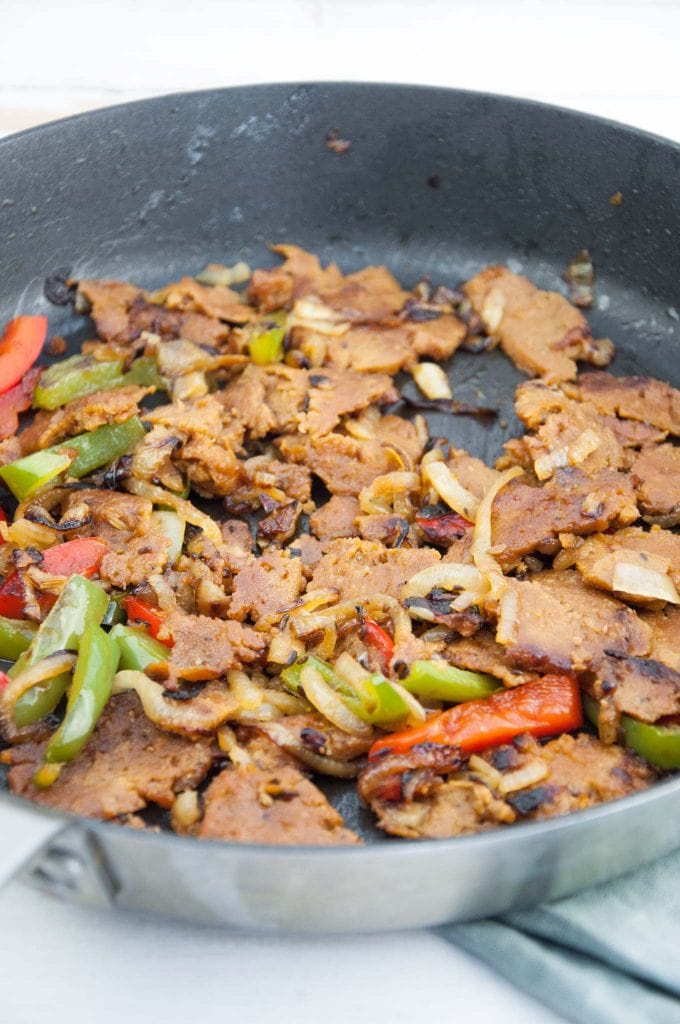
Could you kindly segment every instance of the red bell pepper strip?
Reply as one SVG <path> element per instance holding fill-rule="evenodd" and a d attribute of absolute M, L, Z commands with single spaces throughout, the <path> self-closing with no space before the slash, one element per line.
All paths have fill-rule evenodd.
<path fill-rule="evenodd" d="M 4 672 L 0 671 L 0 692 L 9 684 L 10 680 L 8 676 Z"/>
<path fill-rule="evenodd" d="M 31 407 L 33 395 L 36 383 L 42 372 L 42 367 L 35 367 L 28 371 L 21 381 L 0 395 L 0 440 L 13 436 L 17 431 L 19 423 L 18 414 L 27 410 Z"/>
<path fill-rule="evenodd" d="M 373 650 L 383 672 L 387 674 L 394 652 L 394 642 L 390 636 L 376 621 L 369 617 L 364 617 L 361 632 L 361 638 L 369 648 Z"/>
<path fill-rule="evenodd" d="M 0 394 L 3 394 L 19 383 L 38 358 L 47 334 L 48 321 L 46 316 L 20 316 L 8 322 L 0 340 Z"/>
<path fill-rule="evenodd" d="M 130 621 L 139 622 L 145 624 L 148 628 L 150 635 L 155 638 L 164 624 L 164 618 L 163 614 L 160 610 L 145 603 L 138 598 L 132 595 L 128 595 L 124 598 L 123 603 Z M 167 646 L 172 647 L 173 643 L 171 639 L 164 638 L 163 643 Z"/>
<path fill-rule="evenodd" d="M 468 529 L 474 524 L 458 513 L 452 512 L 445 512 L 440 515 L 432 516 L 417 514 L 415 518 L 417 524 L 430 542 L 443 546 L 451 544 L 453 540 L 463 537 Z"/>
<path fill-rule="evenodd" d="M 97 570 L 107 549 L 107 544 L 96 538 L 78 538 L 47 549 L 43 552 L 43 561 L 40 567 L 42 571 L 55 575 L 69 577 L 76 574 L 90 578 Z M 17 573 L 13 572 L 4 582 L 0 588 L 0 615 L 11 618 L 23 618 L 25 611 L 22 585 Z M 55 595 L 42 595 L 40 602 L 44 610 L 49 610 L 56 600 Z"/>
<path fill-rule="evenodd" d="M 381 738 L 371 747 L 369 758 L 373 759 L 384 752 L 405 753 L 418 744 L 431 743 L 456 746 L 466 755 L 506 743 L 523 733 L 541 737 L 574 730 L 582 725 L 583 714 L 580 690 L 577 682 L 572 676 L 552 674 L 530 683 L 496 693 L 487 698 L 470 701 L 451 708 L 431 718 L 423 725 Z"/>

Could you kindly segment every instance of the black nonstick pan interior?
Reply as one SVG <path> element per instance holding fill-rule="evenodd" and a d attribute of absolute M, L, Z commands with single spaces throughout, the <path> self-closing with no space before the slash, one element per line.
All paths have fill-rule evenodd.
<path fill-rule="evenodd" d="M 152 287 L 197 271 L 208 262 L 274 264 L 267 242 L 296 242 L 349 270 L 371 263 L 384 263 L 408 286 L 424 275 L 452 287 L 488 263 L 505 262 L 543 287 L 565 289 L 560 274 L 583 247 L 588 248 L 596 268 L 595 304 L 588 314 L 595 337 L 610 336 L 616 344 L 615 374 L 644 373 L 680 384 L 680 201 L 677 188 L 680 148 L 663 140 L 594 118 L 518 100 L 441 89 L 353 84 L 307 84 L 251 87 L 167 97 L 90 113 L 0 141 L 0 316 L 4 320 L 20 312 L 48 312 L 51 330 L 77 343 L 92 330 L 68 308 L 49 306 L 42 292 L 47 275 L 66 268 L 75 277 L 111 277 Z M 484 354 L 457 353 L 448 369 L 456 399 L 498 409 L 495 422 L 428 412 L 430 431 L 490 461 L 500 453 L 502 441 L 518 431 L 511 404 L 518 372 L 498 351 Z M 327 787 L 335 803 L 368 841 L 376 835 L 357 803 L 354 787 L 333 782 Z M 333 128 L 352 145 L 342 154 L 327 147 L 326 136 Z M 620 205 L 609 202 L 620 191 Z"/>

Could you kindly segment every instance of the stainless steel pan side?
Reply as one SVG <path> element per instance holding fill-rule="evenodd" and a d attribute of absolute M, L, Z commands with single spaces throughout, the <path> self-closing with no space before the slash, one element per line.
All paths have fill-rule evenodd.
<path fill-rule="evenodd" d="M 490 261 L 509 262 L 545 287 L 559 287 L 560 273 L 581 248 L 588 246 L 597 268 L 597 302 L 589 314 L 595 336 L 611 336 L 617 344 L 616 373 L 645 372 L 680 384 L 680 192 L 680 148 L 666 141 L 598 119 L 523 101 L 444 89 L 325 83 L 251 87 L 167 97 L 91 113 L 0 140 L 0 315 L 5 319 L 19 312 L 49 312 L 52 331 L 80 341 L 89 331 L 69 310 L 48 307 L 41 293 L 45 276 L 61 267 L 78 276 L 110 276 L 152 287 L 214 261 L 272 262 L 264 243 L 293 240 L 348 268 L 382 261 L 409 284 L 426 272 L 436 281 L 453 285 Z M 106 907 L 135 908 L 250 929 L 317 931 L 389 929 L 484 916 L 568 893 L 628 871 L 680 844 L 680 779 L 671 778 L 642 794 L 572 816 L 450 841 L 411 843 L 381 839 L 349 790 L 330 786 L 329 793 L 367 843 L 360 849 L 266 848 L 197 841 L 54 814 L 0 792 L 0 831 L 9 850 L 12 831 L 23 839 L 0 869 L 0 882 L 23 862 L 23 876 L 51 891 Z M 512 394 L 519 376 L 497 351 L 483 357 L 457 353 L 450 373 L 456 398 L 482 391 L 513 429 Z M 491 460 L 498 453 L 504 430 L 435 414 L 430 429 Z M 332 153 L 323 143 L 332 127 L 352 142 L 345 154 Z M 624 196 L 620 207 L 608 201 L 617 190 Z"/>

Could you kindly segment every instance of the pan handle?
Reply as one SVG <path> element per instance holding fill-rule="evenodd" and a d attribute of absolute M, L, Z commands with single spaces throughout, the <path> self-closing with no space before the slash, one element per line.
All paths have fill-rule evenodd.
<path fill-rule="evenodd" d="M 23 868 L 34 862 L 53 838 L 65 829 L 65 823 L 62 817 L 40 813 L 28 806 L 24 807 L 17 803 L 0 800 L 0 886 L 3 886 Z"/>

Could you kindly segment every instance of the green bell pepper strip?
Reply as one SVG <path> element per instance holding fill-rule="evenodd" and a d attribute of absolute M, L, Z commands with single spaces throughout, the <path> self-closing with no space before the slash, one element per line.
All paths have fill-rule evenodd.
<path fill-rule="evenodd" d="M 307 666 L 315 668 L 332 688 L 337 691 L 348 708 L 359 718 L 366 723 L 385 726 L 395 725 L 402 722 L 408 717 L 409 709 L 405 700 L 381 674 L 375 673 L 363 680 L 357 689 L 342 681 L 330 664 L 312 655 L 307 655 L 300 658 L 292 665 L 282 670 L 281 678 L 288 689 L 297 694 L 302 692 L 300 681 L 302 670 Z"/>
<path fill-rule="evenodd" d="M 90 432 L 73 437 L 50 449 L 45 449 L 45 452 L 54 452 L 75 451 L 76 455 L 70 467 L 69 474 L 76 478 L 82 478 L 126 453 L 145 435 L 145 429 L 143 423 L 136 415 L 122 422 L 107 424 Z"/>
<path fill-rule="evenodd" d="M 301 680 L 302 669 L 308 666 L 316 669 L 325 681 L 335 689 L 342 691 L 343 686 L 346 694 L 354 693 L 351 687 L 344 685 L 330 664 L 310 654 L 299 658 L 291 665 L 283 669 L 280 674 L 281 678 L 285 685 L 293 694 L 302 695 Z"/>
<path fill-rule="evenodd" d="M 286 331 L 286 314 L 282 310 L 267 315 L 265 319 L 254 327 L 254 332 L 248 342 L 249 353 L 252 361 L 259 365 L 281 362 L 284 352 L 284 342 Z"/>
<path fill-rule="evenodd" d="M 91 736 L 97 722 L 110 696 L 114 677 L 118 664 L 120 652 L 114 640 L 98 626 L 92 626 L 86 630 L 80 640 L 79 650 L 69 694 L 65 715 L 62 724 L 52 736 L 45 751 L 45 760 L 49 763 L 64 763 L 74 759 Z"/>
<path fill-rule="evenodd" d="M 15 677 L 23 667 L 30 667 L 56 651 L 65 650 L 78 650 L 81 638 L 88 630 L 99 624 L 107 608 L 108 600 L 106 593 L 84 577 L 75 575 L 69 579 L 55 604 L 37 631 L 34 641 L 9 672 L 10 677 Z M 14 705 L 12 715 L 15 724 L 19 727 L 32 724 L 49 714 L 56 708 L 64 693 L 70 676 L 67 672 L 31 688 L 18 699 Z"/>
<path fill-rule="evenodd" d="M 18 501 L 22 502 L 30 497 L 42 487 L 67 471 L 73 460 L 72 456 L 65 452 L 51 449 L 46 449 L 34 453 L 0 468 L 0 475 Z"/>
<path fill-rule="evenodd" d="M 387 679 L 377 672 L 360 682 L 357 693 L 357 697 L 344 698 L 345 702 L 359 719 L 367 723 L 384 727 L 395 727 L 405 723 L 409 714 L 409 706 L 402 696 L 393 687 Z"/>
<path fill-rule="evenodd" d="M 144 671 L 151 664 L 168 662 L 171 653 L 168 647 L 152 637 L 145 630 L 117 624 L 111 631 L 109 635 L 117 645 L 120 653 L 120 670 L 133 670 Z"/>
<path fill-rule="evenodd" d="M 418 660 L 412 663 L 409 673 L 400 683 L 409 692 L 420 697 L 452 703 L 460 703 L 489 696 L 502 687 L 499 681 L 490 675 L 463 670 L 439 660 Z"/>
<path fill-rule="evenodd" d="M 680 769 L 680 727 L 644 723 L 626 715 L 622 715 L 620 721 L 620 730 L 624 745 L 637 753 L 653 765 L 665 771 Z M 599 706 L 597 701 L 584 694 L 583 703 L 585 714 L 597 726 L 599 718 Z"/>
<path fill-rule="evenodd" d="M 53 410 L 73 400 L 102 389 L 113 387 L 122 382 L 123 360 L 97 361 L 92 355 L 78 354 L 52 365 L 44 370 L 34 392 L 33 405 L 37 408 Z"/>
<path fill-rule="evenodd" d="M 121 385 L 153 386 L 159 389 L 167 390 L 167 385 L 163 378 L 159 372 L 156 360 L 148 356 L 140 356 L 131 365 L 128 371 L 124 373 L 121 379 Z"/>
<path fill-rule="evenodd" d="M 37 626 L 28 620 L 16 620 L 0 616 L 0 658 L 11 661 L 16 661 L 23 652 L 28 648 L 35 637 Z"/>

